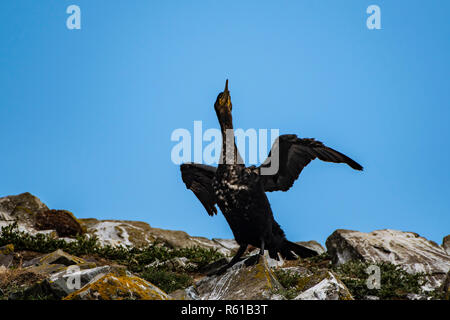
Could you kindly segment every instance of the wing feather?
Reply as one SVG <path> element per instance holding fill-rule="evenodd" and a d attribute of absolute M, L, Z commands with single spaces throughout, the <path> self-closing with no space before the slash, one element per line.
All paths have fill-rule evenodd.
<path fill-rule="evenodd" d="M 265 191 L 286 191 L 291 187 L 302 171 L 311 161 L 317 158 L 323 161 L 337 163 L 345 163 L 355 170 L 363 170 L 362 166 L 347 156 L 333 149 L 326 146 L 321 142 L 311 138 L 300 139 L 295 135 L 282 135 L 278 137 L 273 146 L 266 161 L 259 167 L 260 174 L 262 168 L 270 168 L 272 161 L 272 154 L 276 155 L 278 152 L 279 158 L 279 167 L 277 173 L 268 175 L 261 175 L 264 185 Z"/>
<path fill-rule="evenodd" d="M 216 171 L 215 167 L 199 164 L 191 163 L 181 164 L 180 168 L 182 176 L 182 179 L 188 189 L 192 191 L 200 201 L 210 216 L 217 214 L 216 202 L 214 193 L 212 185 L 212 181 Z"/>

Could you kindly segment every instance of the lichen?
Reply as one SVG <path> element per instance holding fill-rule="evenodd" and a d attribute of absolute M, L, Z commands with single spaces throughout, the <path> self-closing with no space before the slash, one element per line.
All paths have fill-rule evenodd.
<path fill-rule="evenodd" d="M 82 299 L 95 300 L 164 300 L 169 299 L 166 293 L 150 283 L 136 276 L 118 276 L 112 273 L 110 273 L 105 275 L 96 281 L 65 297 L 64 300 L 78 300 Z"/>

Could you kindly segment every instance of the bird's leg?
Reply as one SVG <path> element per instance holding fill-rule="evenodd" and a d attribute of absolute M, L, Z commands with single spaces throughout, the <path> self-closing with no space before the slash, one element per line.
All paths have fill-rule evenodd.
<path fill-rule="evenodd" d="M 259 254 L 253 256 L 249 258 L 245 261 L 245 263 L 247 266 L 254 265 L 258 264 L 261 258 L 262 257 L 264 256 L 265 248 L 265 244 L 264 239 L 261 239 L 261 243 L 260 250 Z"/>
<path fill-rule="evenodd" d="M 230 262 L 223 267 L 207 275 L 215 275 L 215 274 L 219 275 L 223 273 L 229 268 L 236 264 L 244 253 L 247 248 L 248 244 L 241 244 L 237 252 L 234 256 Z"/>

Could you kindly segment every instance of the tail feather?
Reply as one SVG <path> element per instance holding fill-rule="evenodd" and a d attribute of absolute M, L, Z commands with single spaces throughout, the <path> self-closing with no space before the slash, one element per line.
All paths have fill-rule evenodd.
<path fill-rule="evenodd" d="M 281 248 L 280 252 L 285 259 L 290 260 L 294 260 L 297 258 L 293 253 L 302 258 L 306 258 L 316 256 L 319 254 L 317 252 L 301 245 L 285 240 L 282 247 Z"/>

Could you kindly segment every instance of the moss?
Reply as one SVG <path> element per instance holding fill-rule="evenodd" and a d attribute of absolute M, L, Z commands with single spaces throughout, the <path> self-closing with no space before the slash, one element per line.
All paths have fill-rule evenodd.
<path fill-rule="evenodd" d="M 342 281 L 347 287 L 355 299 L 363 299 L 367 296 L 376 296 L 382 299 L 407 299 L 406 295 L 410 293 L 428 295 L 432 294 L 425 292 L 420 288 L 425 284 L 427 275 L 423 273 L 409 274 L 399 266 L 384 262 L 374 264 L 380 268 L 381 284 L 380 289 L 369 289 L 366 283 L 369 276 L 366 270 L 372 263 L 357 261 L 350 261 L 342 265 L 335 267 L 334 270 Z"/>
<path fill-rule="evenodd" d="M 33 235 L 17 230 L 17 223 L 9 226 L 1 228 L 0 241 L 0 246 L 8 244 L 13 244 L 17 250 L 21 250 L 45 253 L 55 252 L 58 248 L 72 255 L 79 256 L 93 256 L 107 264 L 113 263 L 125 266 L 132 272 L 170 292 L 177 289 L 186 287 L 192 282 L 192 278 L 186 274 L 198 272 L 207 265 L 224 257 L 221 253 L 213 249 L 208 249 L 196 247 L 172 249 L 155 244 L 142 248 L 122 247 L 102 246 L 95 237 L 79 236 L 73 242 L 69 242 L 46 235 L 41 234 Z M 194 264 L 188 264 L 188 267 L 178 270 L 174 272 L 160 268 L 149 268 L 148 265 L 156 261 L 163 262 L 177 257 L 185 257 Z"/>
<path fill-rule="evenodd" d="M 0 254 L 2 254 L 6 255 L 10 254 L 14 252 L 14 245 L 12 244 L 8 244 L 6 245 L 1 247 L 0 250 Z"/>
<path fill-rule="evenodd" d="M 167 295 L 151 284 L 140 278 L 133 276 L 118 276 L 112 273 L 109 273 L 96 281 L 67 296 L 64 300 L 77 300 L 82 298 L 86 299 L 86 297 L 91 300 L 160 300 L 167 299 Z"/>
<path fill-rule="evenodd" d="M 33 289 L 37 287 L 35 284 L 43 280 L 45 276 L 39 274 L 25 269 L 5 269 L 0 272 L 0 300 L 7 300 L 13 298 L 16 300 L 44 300 L 55 299 L 52 295 Z"/>
<path fill-rule="evenodd" d="M 283 295 L 287 299 L 292 299 L 310 287 L 312 282 L 318 282 L 314 280 L 318 276 L 314 276 L 304 275 L 300 274 L 291 270 L 276 269 L 274 272 L 277 279 L 284 288 L 277 293 Z"/>
<path fill-rule="evenodd" d="M 188 275 L 184 273 L 179 273 L 166 270 L 158 268 L 148 268 L 140 274 L 140 277 L 150 282 L 160 288 L 165 292 L 170 293 L 176 290 L 186 288 L 193 283 L 193 279 Z"/>

